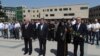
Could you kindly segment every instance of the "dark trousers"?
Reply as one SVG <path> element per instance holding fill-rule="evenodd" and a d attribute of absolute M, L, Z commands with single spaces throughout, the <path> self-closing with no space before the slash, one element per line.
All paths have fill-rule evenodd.
<path fill-rule="evenodd" d="M 54 40 L 55 39 L 54 36 L 54 31 L 49 31 L 48 38 L 48 40 Z"/>
<path fill-rule="evenodd" d="M 74 56 L 77 56 L 78 45 L 80 45 L 80 56 L 84 56 L 84 43 L 76 43 L 78 44 L 74 44 Z"/>
<path fill-rule="evenodd" d="M 27 52 L 32 53 L 32 39 L 30 38 L 24 38 L 25 50 L 26 54 Z M 29 45 L 29 49 L 28 47 Z"/>
<path fill-rule="evenodd" d="M 14 38 L 14 29 L 10 29 L 10 38 Z"/>
<path fill-rule="evenodd" d="M 39 37 L 39 42 L 40 50 L 39 55 L 43 54 L 43 56 L 45 56 L 46 50 L 46 39 L 40 38 Z"/>
<path fill-rule="evenodd" d="M 89 42 L 91 42 L 92 32 L 90 31 L 89 30 L 86 36 L 86 40 L 87 44 Z"/>
<path fill-rule="evenodd" d="M 4 29 L 4 38 L 8 38 L 8 29 Z"/>
<path fill-rule="evenodd" d="M 64 41 L 60 40 L 57 42 L 57 56 L 64 56 L 64 55 L 66 51 L 65 52 L 66 49 L 64 48 L 66 48 L 64 44 Z"/>
<path fill-rule="evenodd" d="M 2 29 L 0 29 L 1 35 L 0 37 L 4 37 L 4 30 Z"/>
<path fill-rule="evenodd" d="M 90 41 L 89 39 L 90 43 L 92 39 L 92 33 L 91 31 L 89 35 L 90 39 L 89 37 Z"/>
<path fill-rule="evenodd" d="M 96 42 L 98 46 L 99 44 L 99 32 L 94 32 L 93 35 L 92 43 L 94 44 L 95 36 L 96 38 Z"/>
<path fill-rule="evenodd" d="M 15 39 L 19 39 L 19 29 L 17 27 L 15 30 L 15 37 L 14 35 Z"/>

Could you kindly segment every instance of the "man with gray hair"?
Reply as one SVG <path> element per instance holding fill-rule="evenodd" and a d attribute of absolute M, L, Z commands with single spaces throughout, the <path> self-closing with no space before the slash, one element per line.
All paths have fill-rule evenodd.
<path fill-rule="evenodd" d="M 87 28 L 85 24 L 81 23 L 81 18 L 79 16 L 76 20 L 76 24 L 73 26 L 74 34 L 73 32 L 74 36 L 74 41 L 73 39 L 74 47 L 74 56 L 77 56 L 78 45 L 80 45 L 80 56 L 84 56 L 84 35 L 87 30 Z"/>
<path fill-rule="evenodd" d="M 29 55 L 33 54 L 32 53 L 32 39 L 34 30 L 33 26 L 30 22 L 30 19 L 25 19 L 21 27 L 22 33 L 22 37 L 24 37 L 25 50 L 24 56 L 25 55 L 29 52 Z M 28 47 L 29 45 L 29 49 Z"/>

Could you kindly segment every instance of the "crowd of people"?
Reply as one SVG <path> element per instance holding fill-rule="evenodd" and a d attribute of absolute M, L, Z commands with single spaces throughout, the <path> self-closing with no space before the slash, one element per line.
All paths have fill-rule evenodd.
<path fill-rule="evenodd" d="M 74 18 L 70 20 L 60 19 L 62 20 L 47 20 L 43 19 L 37 20 L 32 20 L 28 19 L 28 18 L 23 20 L 23 23 L 19 23 L 18 21 L 11 23 L 4 22 L 6 23 L 1 22 L 0 25 L 1 36 L 5 38 L 7 38 L 24 39 L 25 46 L 25 50 L 23 51 L 25 51 L 24 55 L 26 55 L 28 52 L 30 56 L 32 53 L 32 38 L 33 40 L 37 39 L 39 40 L 39 44 L 40 48 L 39 56 L 41 55 L 45 56 L 46 50 L 46 42 L 47 40 L 52 41 L 57 41 L 57 55 L 55 56 L 67 56 L 68 54 L 68 44 L 71 43 L 74 45 L 74 49 L 73 52 L 74 56 L 77 56 L 78 44 L 80 47 L 80 56 L 84 56 L 84 44 L 85 42 L 91 44 L 91 45 L 95 44 L 95 40 L 96 41 L 96 45 L 99 45 L 100 35 L 99 37 L 100 31 L 100 22 L 99 24 L 98 19 L 93 20 L 91 21 L 87 20 L 83 20 L 80 17 Z M 8 32 L 10 32 L 10 36 L 8 38 Z M 20 35 L 20 31 L 21 33 L 21 38 Z"/>
<path fill-rule="evenodd" d="M 0 36 L 4 38 L 5 39 L 9 39 L 7 38 L 12 39 L 20 39 L 20 33 L 21 29 L 20 31 L 21 27 L 21 24 L 17 21 L 15 22 L 0 22 Z"/>

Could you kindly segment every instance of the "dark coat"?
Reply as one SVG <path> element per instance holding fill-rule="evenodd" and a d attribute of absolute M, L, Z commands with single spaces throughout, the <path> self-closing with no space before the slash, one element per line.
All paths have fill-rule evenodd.
<path fill-rule="evenodd" d="M 58 41 L 63 40 L 63 38 L 65 31 L 65 25 L 61 25 L 61 22 L 58 26 L 56 33 L 56 35 L 55 40 Z M 62 32 L 62 36 L 61 34 Z"/>
<path fill-rule="evenodd" d="M 80 33 L 81 36 L 82 34 L 82 38 L 79 36 L 74 36 L 74 43 L 84 43 L 84 36 L 86 31 L 87 33 L 87 29 L 86 25 L 81 23 L 79 29 L 77 31 L 78 26 L 77 28 L 77 24 L 76 23 L 73 27 L 73 30 L 79 33 Z"/>
<path fill-rule="evenodd" d="M 46 24 L 43 25 L 43 29 L 41 31 L 41 25 L 43 24 L 39 24 L 38 29 L 38 38 L 47 39 L 48 33 L 48 25 Z"/>
<path fill-rule="evenodd" d="M 33 25 L 30 23 L 29 24 L 27 28 L 25 28 L 25 24 L 22 24 L 21 28 L 22 32 L 22 37 L 27 38 L 29 38 L 33 37 L 34 29 Z"/>

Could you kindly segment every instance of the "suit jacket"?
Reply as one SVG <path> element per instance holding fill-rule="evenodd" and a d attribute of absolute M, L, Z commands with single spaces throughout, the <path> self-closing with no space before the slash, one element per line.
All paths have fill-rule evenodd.
<path fill-rule="evenodd" d="M 82 37 L 78 36 L 74 36 L 74 43 L 83 43 L 84 41 L 84 36 L 87 31 L 87 29 L 86 25 L 81 23 L 79 29 L 76 28 L 78 28 L 76 23 L 73 27 L 73 30 L 79 33 L 81 33 L 79 34 L 83 36 Z"/>
<path fill-rule="evenodd" d="M 48 25 L 46 24 L 44 24 L 42 30 L 41 29 L 41 25 L 43 24 L 39 24 L 38 29 L 38 37 L 43 39 L 47 39 L 48 33 Z"/>
<path fill-rule="evenodd" d="M 33 37 L 34 29 L 33 25 L 30 23 L 29 24 L 27 27 L 28 28 L 25 28 L 25 24 L 22 24 L 21 28 L 22 32 L 22 37 L 26 38 L 30 38 Z"/>

